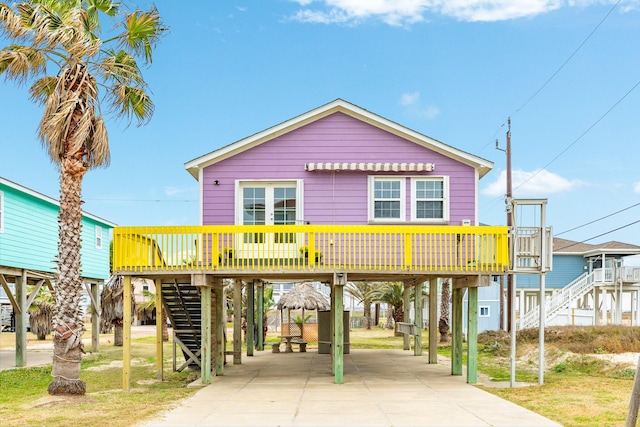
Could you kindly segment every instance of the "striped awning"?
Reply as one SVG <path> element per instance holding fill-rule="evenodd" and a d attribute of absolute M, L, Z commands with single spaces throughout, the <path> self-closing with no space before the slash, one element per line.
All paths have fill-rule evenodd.
<path fill-rule="evenodd" d="M 305 171 L 353 171 L 376 172 L 427 172 L 435 170 L 435 163 L 362 163 L 352 162 L 350 163 L 305 163 Z"/>

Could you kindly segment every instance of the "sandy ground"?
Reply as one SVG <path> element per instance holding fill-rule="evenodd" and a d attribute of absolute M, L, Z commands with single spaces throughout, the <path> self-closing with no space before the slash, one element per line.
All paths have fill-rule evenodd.
<path fill-rule="evenodd" d="M 640 357 L 640 353 L 630 352 L 629 353 L 609 354 L 590 354 L 589 356 L 610 362 L 616 364 L 629 364 L 637 367 Z"/>

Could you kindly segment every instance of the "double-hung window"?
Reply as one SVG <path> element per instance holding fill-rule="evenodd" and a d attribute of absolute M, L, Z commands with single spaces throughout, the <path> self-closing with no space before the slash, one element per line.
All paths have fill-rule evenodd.
<path fill-rule="evenodd" d="M 421 177 L 412 179 L 412 205 L 411 220 L 417 222 L 444 223 L 449 221 L 448 182 L 447 177 Z"/>
<path fill-rule="evenodd" d="M 369 217 L 370 222 L 398 222 L 405 221 L 405 183 L 406 179 L 403 177 L 375 177 L 371 176 L 369 179 L 369 192 L 370 196 Z"/>

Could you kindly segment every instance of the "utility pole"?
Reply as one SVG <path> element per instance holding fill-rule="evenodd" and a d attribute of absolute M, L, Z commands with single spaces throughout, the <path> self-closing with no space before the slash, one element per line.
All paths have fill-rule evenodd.
<path fill-rule="evenodd" d="M 509 207 L 512 199 L 512 176 L 511 153 L 511 122 L 509 116 L 508 121 L 508 129 L 506 133 L 506 149 L 499 148 L 498 144 L 498 140 L 496 140 L 496 149 L 505 152 L 506 156 L 506 183 L 507 225 L 510 229 L 512 225 L 512 211 Z M 513 301 L 512 274 L 507 274 L 507 331 L 511 331 L 511 314 L 514 309 L 512 302 Z M 501 303 L 503 298 L 503 291 L 501 286 L 500 293 Z"/>

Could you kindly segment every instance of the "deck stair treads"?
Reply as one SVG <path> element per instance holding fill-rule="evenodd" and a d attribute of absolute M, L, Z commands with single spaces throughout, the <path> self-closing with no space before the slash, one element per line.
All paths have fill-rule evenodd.
<path fill-rule="evenodd" d="M 195 369 L 199 369 L 201 365 L 200 355 L 201 349 L 201 303 L 200 292 L 196 287 L 189 283 L 168 282 L 162 284 L 162 296 L 165 307 L 172 326 L 175 340 L 182 350 L 186 362 L 176 370 L 181 371 L 188 366 Z"/>
<path fill-rule="evenodd" d="M 546 298 L 545 315 L 545 325 L 564 310 L 568 309 L 574 301 L 579 300 L 585 295 L 593 290 L 595 279 L 595 272 L 584 273 L 559 291 L 555 292 L 551 297 Z M 533 328 L 539 326 L 539 303 L 526 313 L 520 320 L 520 325 L 519 329 Z"/>

